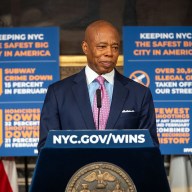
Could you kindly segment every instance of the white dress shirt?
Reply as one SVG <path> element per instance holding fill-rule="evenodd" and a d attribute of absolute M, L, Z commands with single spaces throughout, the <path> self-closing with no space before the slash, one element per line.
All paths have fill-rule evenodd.
<path fill-rule="evenodd" d="M 98 89 L 100 85 L 99 84 L 96 79 L 99 75 L 94 71 L 87 65 L 85 68 L 85 71 L 87 83 L 89 95 L 90 100 L 91 104 L 91 106 L 93 106 L 93 102 L 96 90 Z M 114 76 L 115 72 L 114 69 L 109 73 L 107 73 L 100 76 L 103 76 L 105 78 L 105 82 L 104 83 L 110 100 L 110 104 L 111 103 L 113 91 L 114 81 Z"/>

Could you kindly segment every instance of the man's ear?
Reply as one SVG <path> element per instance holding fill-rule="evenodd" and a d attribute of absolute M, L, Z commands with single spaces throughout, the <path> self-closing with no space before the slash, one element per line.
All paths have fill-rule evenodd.
<path fill-rule="evenodd" d="M 87 55 L 88 49 L 88 45 L 86 41 L 83 41 L 82 44 L 82 49 L 85 55 Z"/>

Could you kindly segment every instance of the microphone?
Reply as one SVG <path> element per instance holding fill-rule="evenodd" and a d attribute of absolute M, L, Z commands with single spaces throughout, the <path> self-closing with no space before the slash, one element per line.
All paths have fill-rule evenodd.
<path fill-rule="evenodd" d="M 98 131 L 99 129 L 99 123 L 100 111 L 101 106 L 102 108 L 101 95 L 101 89 L 97 89 L 96 92 L 97 108 L 98 108 Z"/>
<path fill-rule="evenodd" d="M 96 92 L 97 106 L 97 108 L 101 108 L 102 107 L 101 100 L 101 89 L 97 89 Z"/>

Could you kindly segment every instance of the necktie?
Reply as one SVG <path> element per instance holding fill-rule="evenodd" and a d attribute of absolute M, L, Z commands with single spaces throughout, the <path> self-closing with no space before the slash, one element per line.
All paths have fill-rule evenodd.
<path fill-rule="evenodd" d="M 106 90 L 104 83 L 105 79 L 101 76 L 99 76 L 95 79 L 99 82 L 101 91 L 101 99 L 102 105 L 100 110 L 99 119 L 99 129 L 98 126 L 98 112 L 97 103 L 96 94 L 94 97 L 93 108 L 93 112 L 94 120 L 96 127 L 96 129 L 103 130 L 105 129 L 109 114 L 110 108 L 110 102 L 109 97 Z"/>

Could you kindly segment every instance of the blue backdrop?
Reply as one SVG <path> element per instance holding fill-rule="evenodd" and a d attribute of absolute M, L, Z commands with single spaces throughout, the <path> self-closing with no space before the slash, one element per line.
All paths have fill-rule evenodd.
<path fill-rule="evenodd" d="M 30 156 L 37 155 L 37 151 L 36 147 L 38 143 L 39 135 L 39 122 L 41 109 L 47 89 L 48 85 L 58 80 L 59 80 L 59 28 L 55 27 L 47 27 L 43 28 L 1 28 L 0 31 L 0 156 Z"/>
<path fill-rule="evenodd" d="M 192 33 L 192 27 L 123 27 L 123 41 L 124 63 L 124 75 L 150 88 L 153 96 L 155 106 L 157 122 L 157 130 L 160 143 L 160 147 L 162 154 L 192 154 L 191 127 L 191 118 L 192 114 L 191 110 L 192 98 Z"/>

